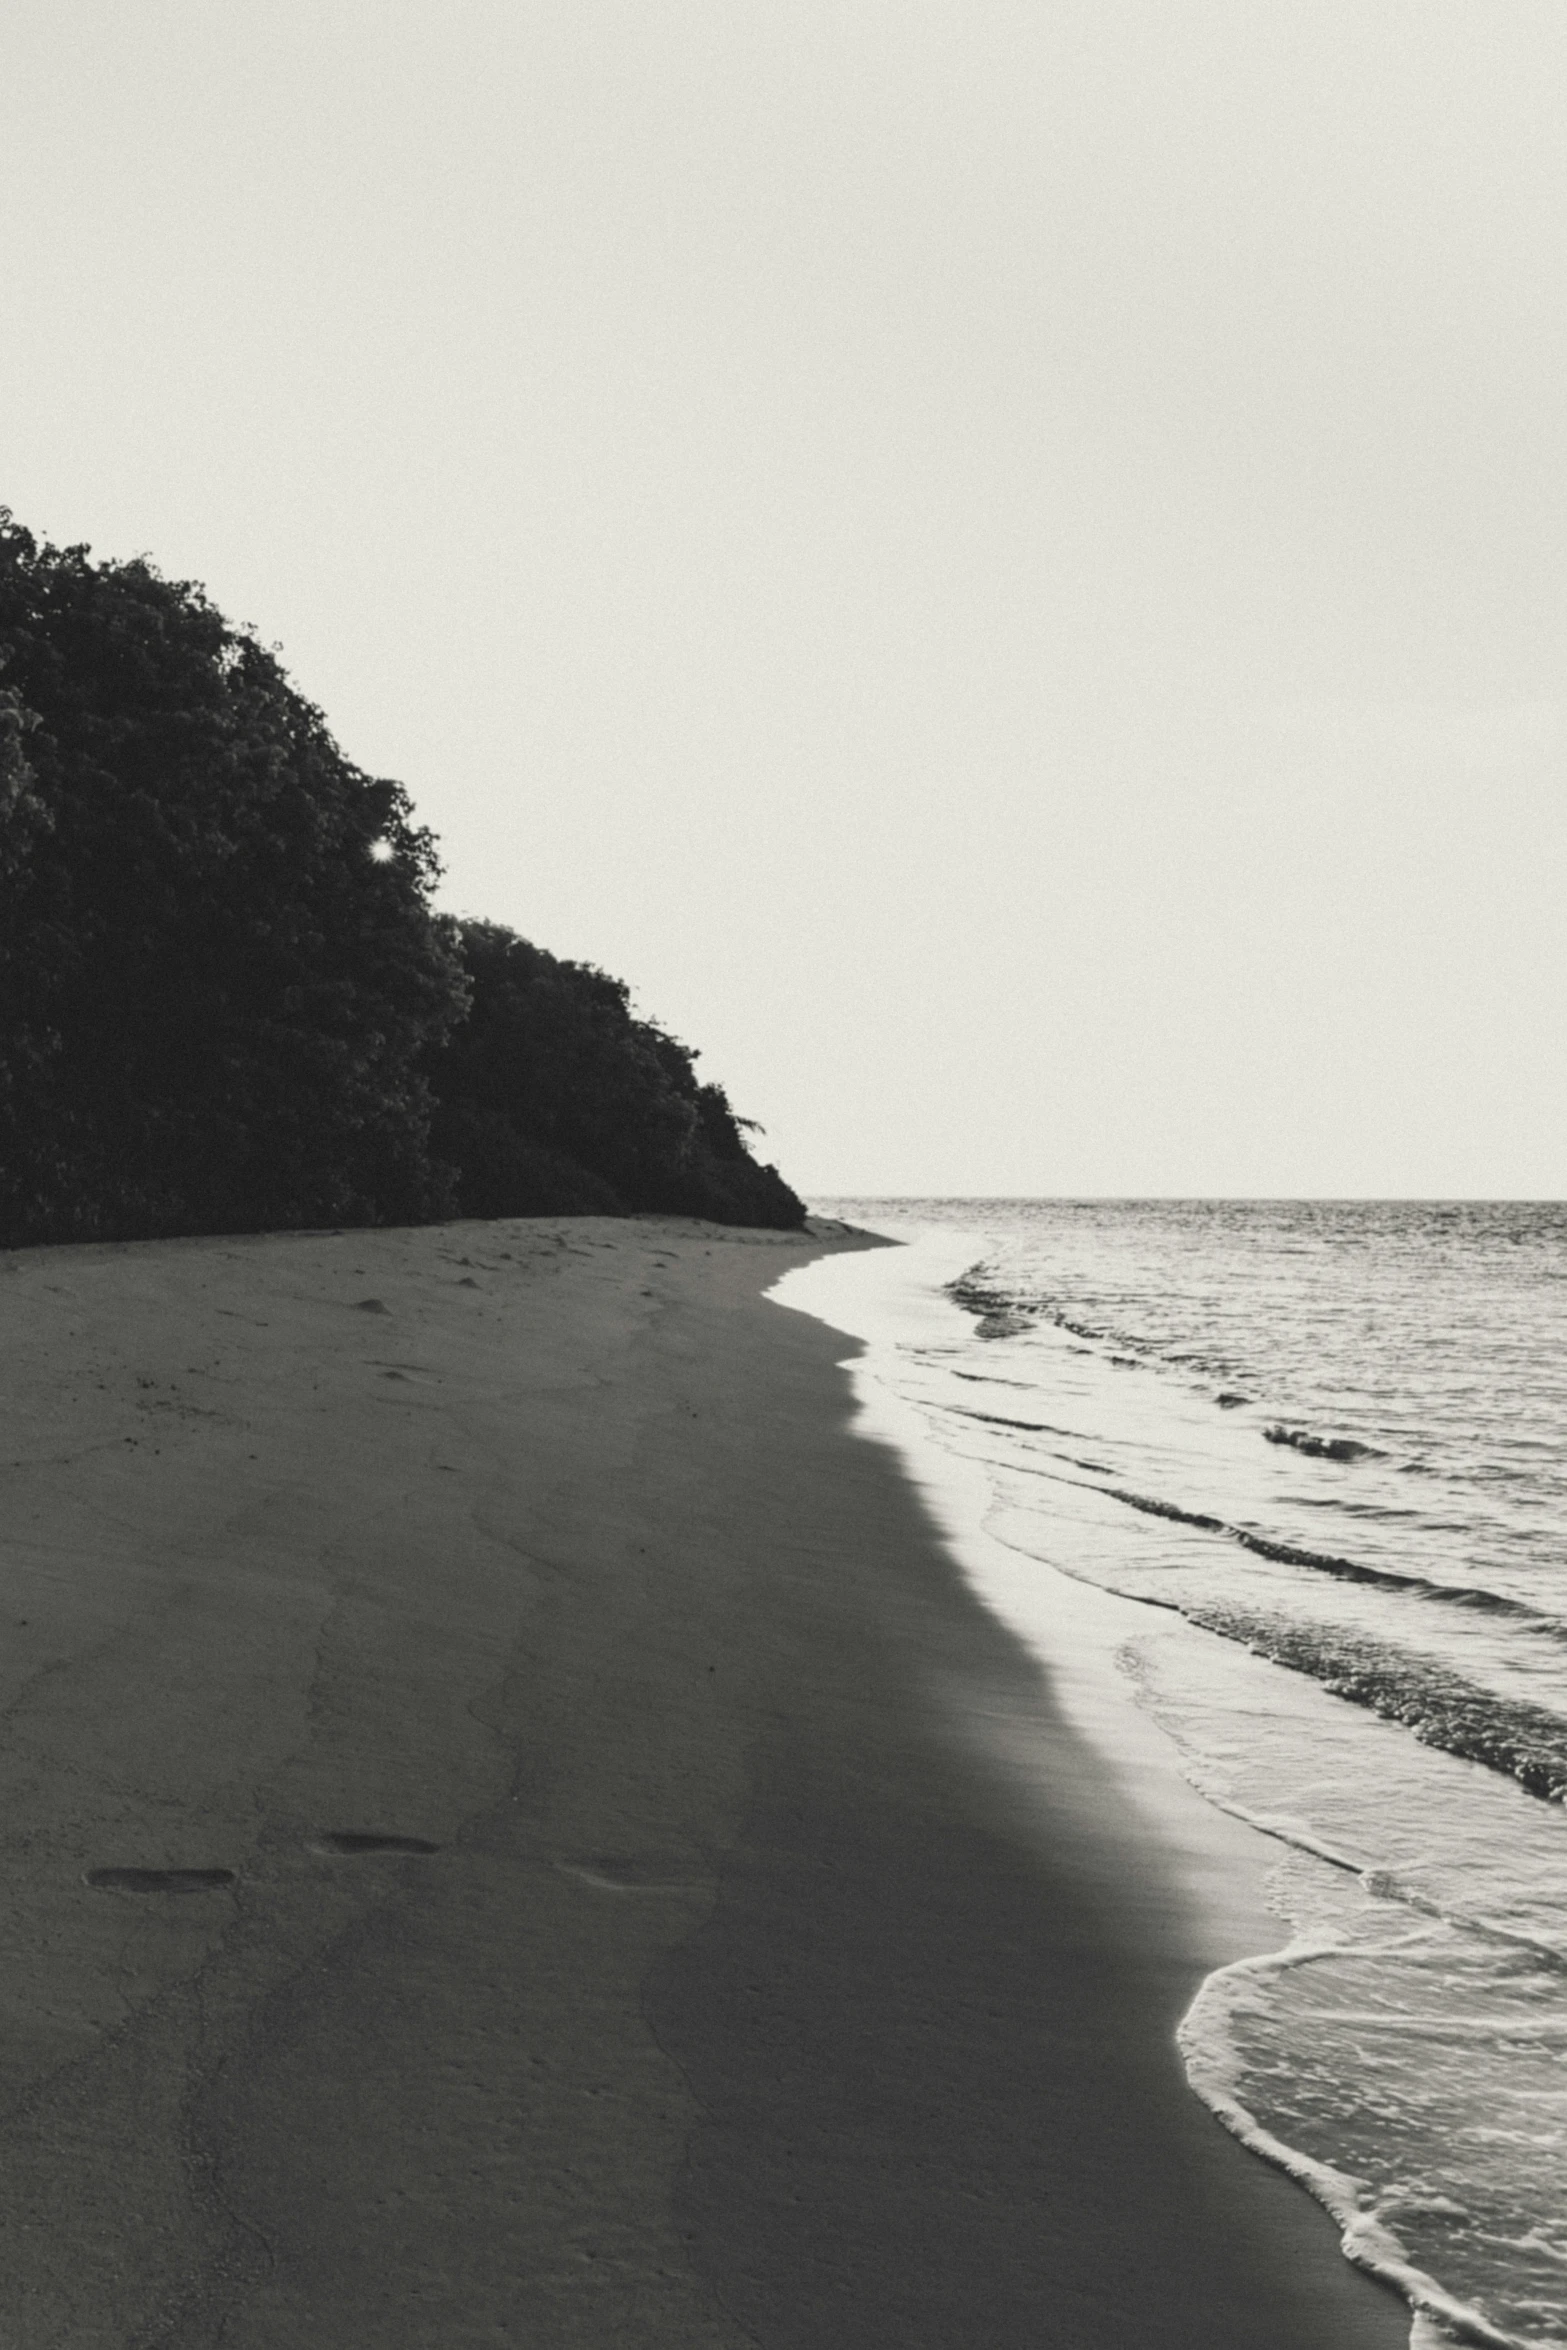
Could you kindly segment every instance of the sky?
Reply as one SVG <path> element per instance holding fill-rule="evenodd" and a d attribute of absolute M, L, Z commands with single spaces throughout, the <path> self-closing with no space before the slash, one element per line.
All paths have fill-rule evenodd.
<path fill-rule="evenodd" d="M 402 779 L 444 848 L 442 903 L 624 976 L 640 1010 L 695 1046 L 799 1190 L 830 1194 L 1561 1196 L 1566 1175 L 1567 138 L 1567 11 L 1540 0 L 321 0 L 9 0 L 0 17 L 0 499 L 41 535 L 201 581 L 231 619 L 255 624 L 361 768 Z"/>

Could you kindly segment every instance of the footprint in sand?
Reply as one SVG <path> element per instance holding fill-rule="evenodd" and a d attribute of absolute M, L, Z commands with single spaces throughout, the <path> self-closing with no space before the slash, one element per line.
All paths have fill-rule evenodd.
<path fill-rule="evenodd" d="M 309 1849 L 319 1854 L 331 1857 L 358 1857 L 376 1855 L 409 1856 L 429 1856 L 442 1849 L 437 1843 L 420 1837 L 390 1833 L 345 1831 L 323 1833 L 312 1839 Z"/>
<path fill-rule="evenodd" d="M 84 1882 L 95 1888 L 146 1894 L 184 1894 L 226 1887 L 236 1882 L 237 1872 L 227 1868 L 172 1868 L 162 1869 L 130 1866 L 103 1866 L 84 1871 Z"/>

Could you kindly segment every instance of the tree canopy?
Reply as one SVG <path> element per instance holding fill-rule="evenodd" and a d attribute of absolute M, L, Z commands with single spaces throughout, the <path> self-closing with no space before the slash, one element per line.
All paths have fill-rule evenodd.
<path fill-rule="evenodd" d="M 792 1226 L 802 1220 L 801 1204 L 772 1168 L 756 1164 L 721 1087 L 697 1082 L 692 1051 L 655 1026 L 632 1016 L 625 984 L 590 966 L 561 960 L 497 925 L 472 921 L 461 925 L 461 950 L 471 1009 L 432 1062 L 437 1096 L 436 1147 L 458 1170 L 462 1212 L 477 1215 L 631 1206 L 759 1225 Z"/>
<path fill-rule="evenodd" d="M 690 1050 L 631 1014 L 624 985 L 484 924 L 457 925 L 431 908 L 439 857 L 401 785 L 356 769 L 267 648 L 223 618 L 196 584 L 165 580 L 148 560 L 94 563 L 85 547 L 50 548 L 0 510 L 0 1244 L 432 1219 L 447 1215 L 677 1207 L 733 1220 L 796 1223 L 804 1211 L 775 1174 L 754 1164 L 721 1091 L 696 1084 Z"/>

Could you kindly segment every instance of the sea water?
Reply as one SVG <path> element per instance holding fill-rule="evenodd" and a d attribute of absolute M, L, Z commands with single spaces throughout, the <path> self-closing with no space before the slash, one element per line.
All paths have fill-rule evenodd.
<path fill-rule="evenodd" d="M 1181 2029 L 1191 2082 L 1236 2133 L 1301 2177 L 1339 2216 L 1351 2253 L 1402 2286 L 1415 2308 L 1415 2341 L 1567 2347 L 1567 1314 L 1567 1207 L 1511 1203 L 963 1202 L 822 1202 L 823 1211 L 897 1235 L 946 1235 L 946 1309 L 872 1341 L 866 1371 L 918 1412 L 928 1436 L 988 1484 L 987 1526 L 1023 1579 L 1051 1569 L 1124 1598 L 1117 1664 L 1139 1707 L 1174 1740 L 1185 1774 L 1202 1795 L 1273 1838 L 1280 1948 L 1210 1976 Z"/>

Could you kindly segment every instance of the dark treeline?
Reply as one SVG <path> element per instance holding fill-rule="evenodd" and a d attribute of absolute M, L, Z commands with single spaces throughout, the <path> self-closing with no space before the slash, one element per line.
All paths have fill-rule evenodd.
<path fill-rule="evenodd" d="M 772 1168 L 758 1164 L 720 1087 L 698 1083 L 689 1049 L 631 1012 L 626 987 L 593 967 L 561 960 L 491 923 L 457 923 L 431 910 L 438 855 L 401 786 L 356 770 L 262 644 L 228 624 L 197 586 L 164 580 L 149 562 L 103 563 L 39 542 L 0 508 L 0 1245 L 537 1213 L 666 1211 L 774 1227 L 798 1225 L 803 1206 Z"/>

